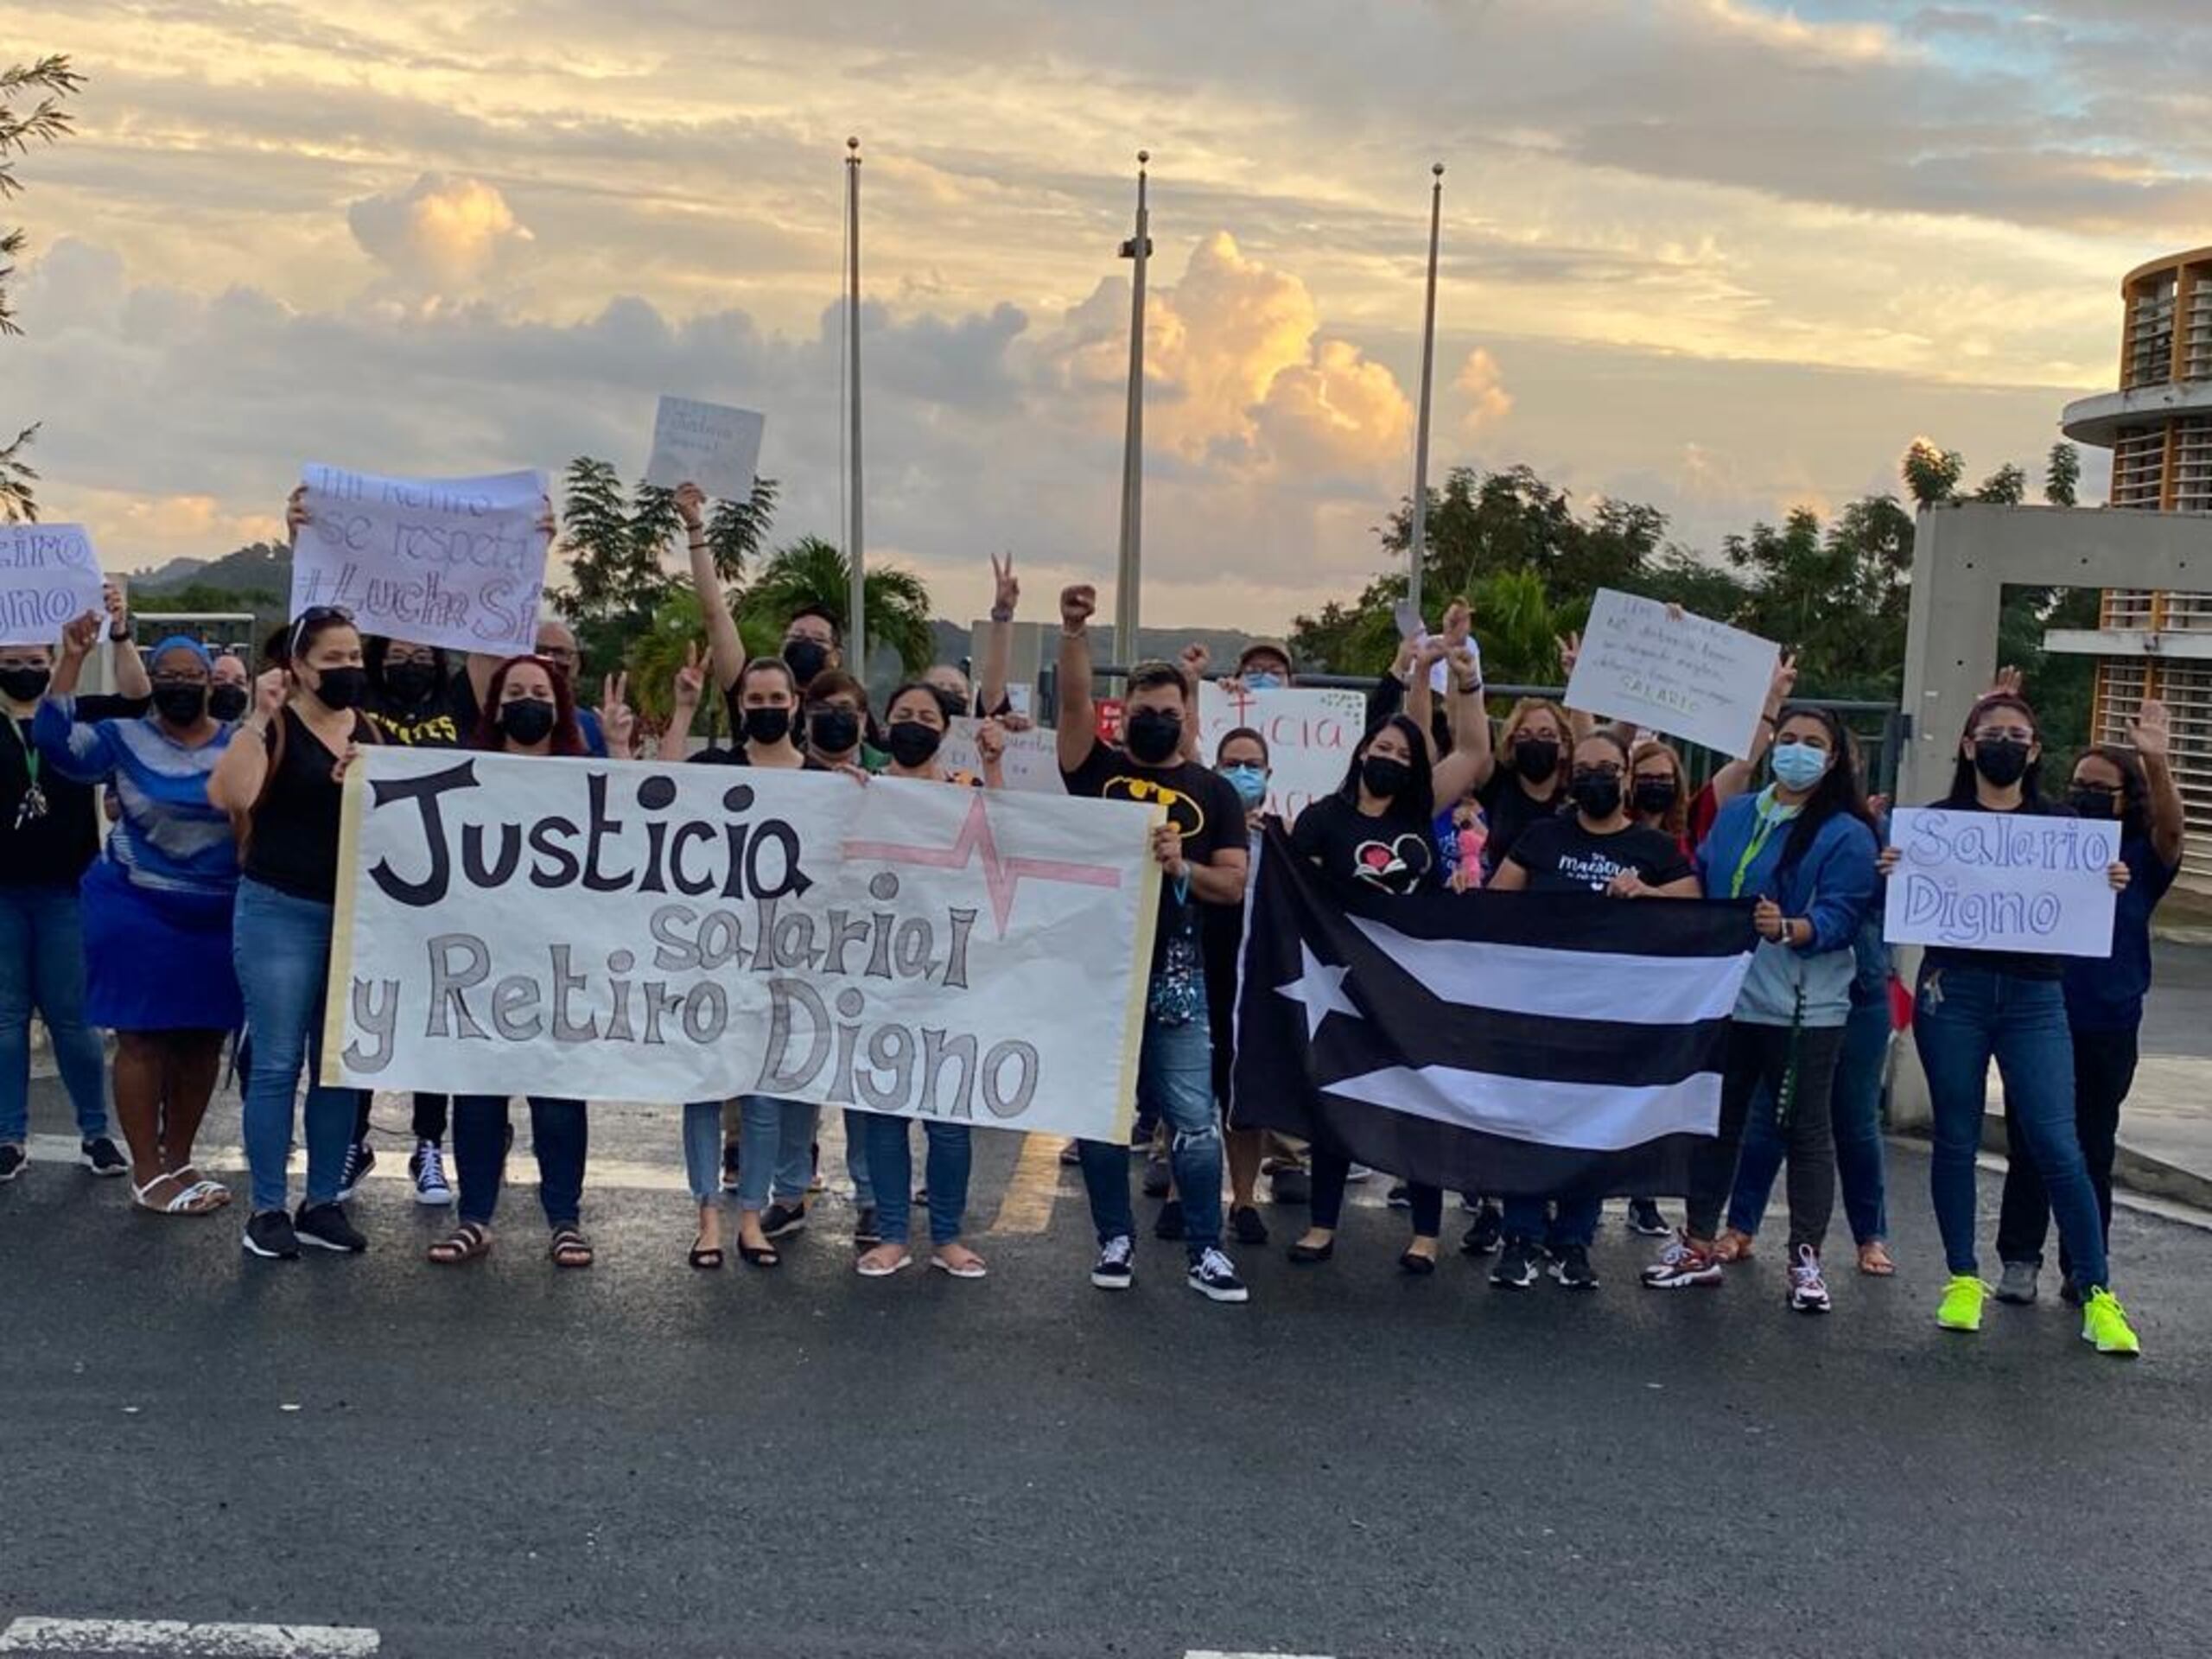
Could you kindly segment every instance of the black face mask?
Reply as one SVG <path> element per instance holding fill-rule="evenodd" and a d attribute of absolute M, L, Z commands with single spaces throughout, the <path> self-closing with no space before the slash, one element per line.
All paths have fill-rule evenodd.
<path fill-rule="evenodd" d="M 313 690 L 326 707 L 334 711 L 356 709 L 365 701 L 369 689 L 366 670 L 359 665 L 332 666 L 321 671 Z"/>
<path fill-rule="evenodd" d="M 969 712 L 965 696 L 944 688 L 931 687 L 931 690 L 948 721 L 962 717 Z"/>
<path fill-rule="evenodd" d="M 152 690 L 152 702 L 155 709 L 164 720 L 175 727 L 195 724 L 207 709 L 208 689 L 205 684 L 156 686 Z"/>
<path fill-rule="evenodd" d="M 1638 812 L 1656 815 L 1664 814 L 1672 809 L 1678 797 L 1677 786 L 1672 778 L 1638 779 L 1634 785 L 1633 803 Z"/>
<path fill-rule="evenodd" d="M 903 720 L 890 724 L 886 734 L 887 747 L 893 760 L 901 766 L 916 769 L 929 761 L 937 753 L 943 741 L 943 734 L 938 729 L 918 721 Z"/>
<path fill-rule="evenodd" d="M 1147 709 L 1136 711 L 1127 722 L 1128 753 L 1140 764 L 1157 766 L 1165 763 L 1173 756 L 1182 742 L 1185 724 L 1179 715 L 1165 709 Z"/>
<path fill-rule="evenodd" d="M 1578 808 L 1588 817 L 1597 820 L 1611 819 L 1619 810 L 1622 800 L 1622 785 L 1617 777 L 1591 775 L 1575 778 L 1571 781 L 1570 792 Z"/>
<path fill-rule="evenodd" d="M 810 639 L 794 638 L 785 641 L 782 648 L 782 656 L 803 689 L 828 667 L 829 648 Z"/>
<path fill-rule="evenodd" d="M 856 712 L 842 709 L 829 709 L 810 717 L 809 730 L 810 742 L 815 751 L 826 755 L 844 754 L 856 747 L 860 739 L 860 718 Z"/>
<path fill-rule="evenodd" d="M 1408 764 L 1389 756 L 1371 754 L 1363 760 L 1360 776 L 1362 784 L 1370 793 L 1386 800 L 1394 798 L 1404 791 L 1412 780 L 1412 768 Z"/>
<path fill-rule="evenodd" d="M 0 690 L 18 702 L 28 702 L 36 701 L 45 694 L 51 679 L 51 669 L 19 666 L 0 669 Z"/>
<path fill-rule="evenodd" d="M 748 742 L 771 746 L 779 743 L 791 733 L 792 715 L 788 709 L 775 707 L 754 707 L 744 712 L 744 736 Z"/>
<path fill-rule="evenodd" d="M 391 695 L 401 704 L 410 705 L 427 701 L 438 687 L 441 677 L 435 664 L 409 660 L 388 664 L 384 671 L 385 683 Z"/>
<path fill-rule="evenodd" d="M 1983 779 L 2001 789 L 2020 782 L 2027 772 L 2029 762 L 2029 746 L 2012 739 L 1997 738 L 1980 740 L 1974 745 L 1974 765 Z"/>
<path fill-rule="evenodd" d="M 2081 817 L 2094 821 L 2109 821 L 2121 816 L 2121 804 L 2124 797 L 2120 792 L 2092 788 L 2076 787 L 2070 791 L 2068 798 L 2069 806 Z"/>
<path fill-rule="evenodd" d="M 504 702 L 499 710 L 498 723 L 502 733 L 513 741 L 524 746 L 534 744 L 551 735 L 558 715 L 555 702 L 541 698 L 525 697 Z"/>
<path fill-rule="evenodd" d="M 216 721 L 226 722 L 243 718 L 250 704 L 249 692 L 245 686 L 230 683 L 217 683 L 211 687 L 208 696 L 208 712 Z"/>
<path fill-rule="evenodd" d="M 1560 745 L 1552 740 L 1529 738 L 1516 741 L 1512 755 L 1514 767 L 1522 778 L 1532 783 L 1546 781 L 1556 774 L 1560 756 Z"/>

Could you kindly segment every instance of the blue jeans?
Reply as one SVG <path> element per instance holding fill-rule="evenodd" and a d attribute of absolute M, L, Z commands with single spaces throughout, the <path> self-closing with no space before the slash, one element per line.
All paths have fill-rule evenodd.
<path fill-rule="evenodd" d="M 459 1188 L 457 1210 L 460 1221 L 488 1226 L 497 1209 L 507 1154 L 510 1101 L 506 1096 L 460 1096 L 454 1100 L 451 1128 Z M 585 1103 L 579 1100 L 530 1096 L 532 1148 L 539 1169 L 541 1205 L 550 1229 L 577 1225 L 589 1141 Z"/>
<path fill-rule="evenodd" d="M 812 1173 L 811 1149 L 820 1110 L 815 1104 L 763 1096 L 747 1096 L 741 1097 L 740 1209 L 757 1213 L 765 1211 L 772 1199 L 795 1207 L 804 1204 Z"/>
<path fill-rule="evenodd" d="M 86 971 L 78 894 L 73 887 L 61 885 L 0 886 L 0 1144 L 23 1144 L 28 1135 L 30 1016 L 35 1007 L 48 1032 L 56 1063 L 73 1105 L 80 1139 L 90 1140 L 109 1133 L 104 1098 L 103 1052 L 99 1034 L 85 1022 Z"/>
<path fill-rule="evenodd" d="M 843 1125 L 846 1142 L 848 1174 L 854 1185 L 855 1208 L 862 1211 L 878 1208 L 879 1199 L 869 1149 L 874 1131 L 870 1126 L 880 1116 L 849 1108 L 843 1109 Z M 911 1176 L 911 1161 L 907 1166 Z"/>
<path fill-rule="evenodd" d="M 702 1205 L 714 1201 L 721 1193 L 721 1162 L 723 1143 L 721 1123 L 722 1103 L 718 1100 L 686 1103 L 682 1109 L 682 1135 L 687 1177 L 692 1197 Z"/>
<path fill-rule="evenodd" d="M 1829 1101 L 1835 1160 L 1848 1223 L 1856 1244 L 1887 1238 L 1885 1161 L 1881 1121 L 1884 1076 L 1891 1032 L 1886 988 L 1880 1001 L 1853 1007 L 1848 1017 Z M 1775 1179 L 1785 1159 L 1789 1146 L 1776 1116 L 1771 1092 L 1762 1087 L 1751 1109 L 1727 1214 L 1728 1226 L 1748 1236 L 1758 1233 Z"/>
<path fill-rule="evenodd" d="M 1509 1239 L 1544 1245 L 1555 1249 L 1575 1244 L 1588 1249 L 1593 1243 L 1602 1209 L 1602 1199 L 1588 1198 L 1560 1198 L 1555 1200 L 1528 1198 L 1510 1198 L 1503 1201 L 1503 1235 Z M 1556 1202 L 1555 1213 L 1547 1219 L 1547 1204 Z"/>
<path fill-rule="evenodd" d="M 1977 1171 L 1989 1063 L 1993 1056 L 1999 1070 L 2016 1146 L 2023 1144 L 2043 1183 L 2065 1249 L 2084 1292 L 2108 1286 L 2108 1269 L 2095 1192 L 2080 1145 L 2075 1122 L 2072 1043 L 2060 983 L 1983 969 L 1923 965 L 1914 1026 L 1916 1046 L 1929 1083 L 1935 1125 L 1929 1186 L 1951 1274 L 1976 1274 Z"/>
<path fill-rule="evenodd" d="M 1175 1189 L 1183 1206 L 1188 1256 L 1192 1262 L 1220 1243 L 1223 1153 L 1213 1102 L 1210 1031 L 1204 1018 L 1173 1026 L 1147 1017 L 1143 1036 L 1137 1089 L 1139 1111 L 1162 1116 L 1173 1132 L 1171 1155 Z M 1082 1168 L 1094 1225 L 1101 1245 L 1115 1237 L 1134 1236 L 1135 1225 L 1128 1186 L 1128 1147 L 1121 1145 L 1086 1141 L 1079 1143 Z"/>
<path fill-rule="evenodd" d="M 255 1213 L 284 1208 L 296 1088 L 303 1063 L 309 1071 L 303 1115 L 308 1158 L 306 1202 L 309 1206 L 336 1200 L 361 1091 L 324 1085 L 318 1080 L 333 919 L 332 906 L 287 894 L 248 877 L 239 883 L 235 903 L 232 954 L 246 1014 L 251 1056 L 244 1096 L 243 1136 L 251 1173 L 251 1207 Z"/>
<path fill-rule="evenodd" d="M 958 1238 L 963 1230 L 972 1160 L 971 1130 L 968 1124 L 921 1120 L 927 1142 L 925 1170 L 931 1243 L 940 1247 Z M 858 1114 L 867 1118 L 866 1156 L 876 1178 L 875 1203 L 880 1235 L 886 1243 L 906 1243 L 910 1230 L 912 1164 L 910 1134 L 916 1120 L 878 1114 Z"/>

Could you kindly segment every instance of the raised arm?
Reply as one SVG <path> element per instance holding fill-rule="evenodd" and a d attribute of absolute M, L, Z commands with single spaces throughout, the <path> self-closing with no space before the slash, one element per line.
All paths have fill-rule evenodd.
<path fill-rule="evenodd" d="M 1567 720 L 1567 741 L 1570 748 L 1592 734 L 1597 728 L 1597 717 L 1592 712 L 1565 705 L 1563 690 L 1561 701 Z M 1561 665 L 1564 684 L 1571 684 L 1579 658 L 1580 641 L 1580 631 L 1572 631 L 1557 638 L 1555 642 Z"/>
<path fill-rule="evenodd" d="M 235 816 L 250 812 L 259 798 L 269 766 L 268 734 L 273 722 L 278 719 L 290 689 L 288 671 L 275 667 L 264 672 L 256 681 L 254 706 L 225 748 L 208 779 L 207 792 L 210 805 Z"/>
<path fill-rule="evenodd" d="M 1064 588 L 1060 598 L 1062 629 L 1058 651 L 1056 741 L 1058 763 L 1064 772 L 1075 772 L 1088 759 L 1096 741 L 1096 715 L 1091 690 L 1092 661 L 1086 626 L 1096 608 L 1096 588 L 1088 583 Z"/>
<path fill-rule="evenodd" d="M 742 674 L 747 657 L 738 626 L 721 585 L 706 536 L 705 496 L 694 482 L 680 485 L 675 495 L 676 509 L 684 528 L 690 574 L 706 627 L 715 683 L 726 696 L 734 690 Z"/>
<path fill-rule="evenodd" d="M 105 626 L 112 653 L 116 695 L 134 701 L 150 700 L 151 686 L 146 666 L 133 641 L 127 610 L 121 592 L 112 582 L 104 583 Z"/>
<path fill-rule="evenodd" d="M 2171 868 L 2180 864 L 2185 841 L 2183 803 L 2171 765 L 2171 726 L 2169 712 L 2161 700 L 2145 697 L 2130 729 L 2130 737 L 2142 763 L 2149 791 L 2150 838 L 2154 850 L 2163 863 Z"/>
<path fill-rule="evenodd" d="M 996 719 L 986 719 L 977 723 L 975 736 L 983 785 L 987 790 L 1000 791 L 1006 787 L 1003 769 L 1006 734 L 1004 727 Z"/>
<path fill-rule="evenodd" d="M 1742 760 L 1732 760 L 1715 772 L 1710 782 L 1718 804 L 1749 790 L 1777 728 L 1780 711 L 1793 691 L 1797 674 L 1793 653 L 1784 651 L 1779 657 L 1763 712 L 1754 733 L 1750 753 Z"/>
<path fill-rule="evenodd" d="M 99 635 L 102 625 L 97 613 L 89 612 L 65 626 L 48 690 L 49 697 L 72 698 L 79 689 L 83 664 Z"/>
<path fill-rule="evenodd" d="M 665 763 L 678 763 L 687 760 L 689 750 L 688 739 L 703 694 L 706 669 L 698 644 L 687 644 L 685 662 L 676 671 L 671 701 L 671 714 L 658 740 L 656 758 Z"/>
<path fill-rule="evenodd" d="M 987 717 L 996 717 L 1006 705 L 1011 660 L 1014 623 L 1020 596 L 1020 585 L 1014 572 L 1011 551 L 1001 563 L 995 555 L 991 560 L 995 587 L 978 686 L 979 705 L 976 712 Z"/>
<path fill-rule="evenodd" d="M 1192 641 L 1179 655 L 1178 664 L 1183 673 L 1185 687 L 1182 753 L 1185 758 L 1202 764 L 1203 731 L 1199 709 L 1200 689 L 1211 663 L 1211 652 L 1202 642 Z"/>
<path fill-rule="evenodd" d="M 89 785 L 105 782 L 114 772 L 118 757 L 105 722 L 85 722 L 76 720 L 74 697 L 64 692 L 51 690 L 37 708 L 32 724 L 32 740 L 44 760 L 53 765 L 58 772 L 75 782 Z"/>
<path fill-rule="evenodd" d="M 1453 749 L 1435 766 L 1433 797 L 1440 807 L 1456 801 L 1488 781 L 1495 766 L 1487 712 L 1484 703 L 1479 669 L 1471 652 L 1462 646 L 1447 657 L 1448 718 L 1453 739 Z M 1421 677 L 1426 690 L 1427 675 Z"/>

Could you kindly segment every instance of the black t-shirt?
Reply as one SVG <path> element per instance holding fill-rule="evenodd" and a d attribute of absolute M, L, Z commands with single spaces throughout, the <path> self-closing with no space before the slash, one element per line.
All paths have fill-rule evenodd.
<path fill-rule="evenodd" d="M 739 743 L 727 747 L 712 746 L 688 757 L 685 764 L 700 764 L 739 766 L 749 766 L 753 765 L 742 744 Z M 811 754 L 805 754 L 798 771 L 823 772 L 833 770 Z"/>
<path fill-rule="evenodd" d="M 1557 816 L 1568 798 L 1562 789 L 1543 798 L 1533 798 L 1522 788 L 1518 774 L 1502 760 L 1477 794 L 1486 818 L 1486 836 L 1483 855 L 1487 874 L 1495 874 L 1529 825 Z"/>
<path fill-rule="evenodd" d="M 1534 893 L 1605 893 L 1619 873 L 1633 870 L 1647 886 L 1662 887 L 1692 875 L 1694 871 L 1672 836 L 1633 823 L 1610 834 L 1594 834 L 1585 828 L 1577 815 L 1554 817 L 1529 826 L 1516 842 L 1509 858 L 1528 872 L 1527 891 Z"/>
<path fill-rule="evenodd" d="M 1160 768 L 1135 765 L 1121 748 L 1097 739 L 1083 763 L 1072 771 L 1062 769 L 1068 795 L 1165 806 L 1170 821 L 1181 831 L 1183 856 L 1193 865 L 1211 865 L 1224 849 L 1242 849 L 1247 842 L 1244 808 L 1234 787 L 1217 772 L 1188 760 Z M 1172 882 L 1163 881 L 1154 959 L 1157 967 L 1171 937 L 1188 925 L 1188 918 Z"/>
<path fill-rule="evenodd" d="M 37 779 L 48 808 L 41 817 L 19 822 L 19 813 L 29 785 L 34 747 L 31 719 L 14 720 L 0 715 L 9 732 L 0 734 L 0 887 L 74 886 L 98 853 L 101 827 L 97 786 L 71 781 L 41 757 L 37 763 Z M 141 717 L 150 708 L 149 700 L 88 695 L 74 700 L 75 718 L 81 723 Z"/>
<path fill-rule="evenodd" d="M 277 756 L 252 815 L 252 830 L 243 870 L 246 875 L 289 895 L 326 904 L 334 902 L 343 785 L 334 775 L 341 757 L 327 749 L 288 704 L 278 716 L 284 722 L 282 755 Z M 365 715 L 356 715 L 359 741 L 374 741 L 374 727 Z M 264 740 L 272 755 L 276 750 L 276 727 L 270 727 Z"/>
<path fill-rule="evenodd" d="M 1980 970 L 2033 980 L 2061 980 L 2064 976 L 2067 958 L 2054 955 L 2012 951 L 1974 950 L 1931 945 L 1923 950 L 1923 963 L 1929 967 Z M 1977 798 L 1961 804 L 1945 801 L 1929 803 L 1932 806 L 1952 811 L 1997 811 L 2003 815 L 2013 814 L 2069 817 L 2078 816 L 2063 803 L 2045 800 L 2012 809 L 1993 809 L 1983 806 Z"/>
<path fill-rule="evenodd" d="M 1416 815 L 1389 814 L 1370 817 L 1338 795 L 1311 802 L 1299 815 L 1291 837 L 1294 852 L 1318 863 L 1328 879 L 1349 887 L 1393 894 L 1408 893 L 1438 886 L 1437 861 L 1429 826 Z"/>
<path fill-rule="evenodd" d="M 384 741 L 417 748 L 454 749 L 467 747 L 474 737 L 478 716 L 474 693 L 466 674 L 448 677 L 430 696 L 417 703 L 404 706 L 386 697 L 378 699 L 370 713 Z"/>

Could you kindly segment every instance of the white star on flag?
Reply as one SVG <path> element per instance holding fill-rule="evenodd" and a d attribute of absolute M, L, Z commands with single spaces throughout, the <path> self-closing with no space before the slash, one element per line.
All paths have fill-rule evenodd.
<path fill-rule="evenodd" d="M 1348 967 L 1326 964 L 1318 959 L 1308 944 L 1300 940 L 1302 970 L 1300 978 L 1276 988 L 1276 994 L 1300 1003 L 1304 1009 L 1310 1042 L 1315 1039 L 1324 1020 L 1332 1011 L 1354 1019 L 1363 1017 L 1343 991 L 1343 982 L 1351 971 Z"/>

